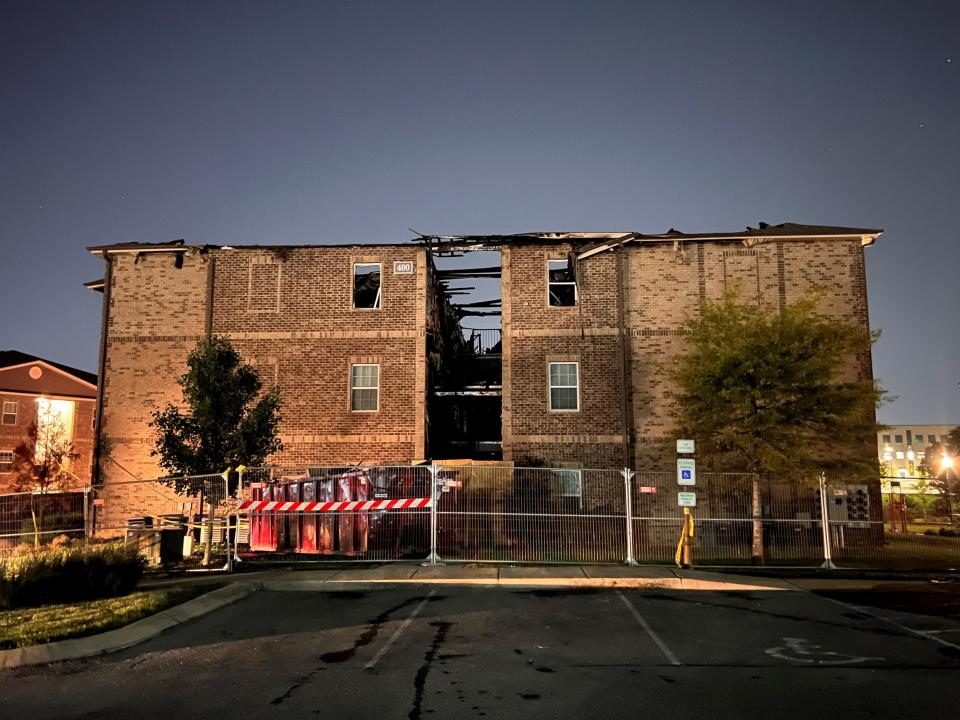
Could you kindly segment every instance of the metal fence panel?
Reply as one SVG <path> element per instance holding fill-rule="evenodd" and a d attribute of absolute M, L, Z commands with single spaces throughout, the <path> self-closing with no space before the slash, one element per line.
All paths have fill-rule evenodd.
<path fill-rule="evenodd" d="M 0 495 L 0 558 L 16 551 L 22 546 L 37 547 L 48 544 L 55 538 L 63 536 L 73 539 L 82 539 L 84 535 L 84 491 L 35 493 L 29 492 Z"/>
<path fill-rule="evenodd" d="M 111 482 L 104 486 L 93 488 L 90 505 L 89 535 L 97 539 L 123 537 L 128 544 L 138 545 L 149 566 L 188 570 L 205 568 L 218 569 L 227 566 L 227 523 L 228 505 L 227 482 L 221 473 L 204 475 L 171 477 L 159 479 Z"/>
<path fill-rule="evenodd" d="M 626 558 L 624 481 L 621 472 L 608 470 L 577 470 L 561 468 L 518 468 L 491 466 L 441 466 L 438 480 L 441 485 L 437 506 L 438 524 L 438 552 L 443 560 L 542 563 L 587 563 L 624 562 Z"/>

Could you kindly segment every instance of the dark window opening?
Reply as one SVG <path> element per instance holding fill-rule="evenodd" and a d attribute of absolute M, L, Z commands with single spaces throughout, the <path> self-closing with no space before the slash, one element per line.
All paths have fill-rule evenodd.
<path fill-rule="evenodd" d="M 548 260 L 548 293 L 549 305 L 555 307 L 567 307 L 576 305 L 577 297 L 577 290 L 574 271 L 568 258 L 557 260 Z"/>
<path fill-rule="evenodd" d="M 356 263 L 354 267 L 353 290 L 353 307 L 360 309 L 379 309 L 381 302 L 381 263 Z"/>

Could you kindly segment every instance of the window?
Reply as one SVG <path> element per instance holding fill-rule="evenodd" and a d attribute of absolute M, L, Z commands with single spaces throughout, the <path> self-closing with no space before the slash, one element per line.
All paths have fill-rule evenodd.
<path fill-rule="evenodd" d="M 74 401 L 41 398 L 37 398 L 37 440 L 35 450 L 35 456 L 38 461 L 44 460 L 48 448 L 53 448 L 72 441 L 75 421 L 75 405 Z"/>
<path fill-rule="evenodd" d="M 8 473 L 12 472 L 13 452 L 11 451 L 0 451 L 0 473 Z"/>
<path fill-rule="evenodd" d="M 2 425 L 16 425 L 17 419 L 18 401 L 4 401 L 2 409 Z"/>
<path fill-rule="evenodd" d="M 377 411 L 379 407 L 379 364 L 358 364 L 351 366 L 351 411 Z"/>
<path fill-rule="evenodd" d="M 581 470 L 556 469 L 551 471 L 558 480 L 559 486 L 558 492 L 560 496 L 571 497 L 581 497 L 582 493 L 582 485 Z"/>
<path fill-rule="evenodd" d="M 903 436 L 901 435 L 895 435 L 895 442 L 899 444 L 903 444 Z"/>
<path fill-rule="evenodd" d="M 551 362 L 549 366 L 549 409 L 555 411 L 575 411 L 579 410 L 578 362 Z"/>
<path fill-rule="evenodd" d="M 556 260 L 548 260 L 548 305 L 555 307 L 567 307 L 576 305 L 577 297 L 577 291 L 574 272 L 569 259 L 560 259 Z"/>
<path fill-rule="evenodd" d="M 936 442 L 936 436 L 931 434 L 932 435 L 928 435 L 928 444 L 935 444 Z"/>
<path fill-rule="evenodd" d="M 896 451 L 895 455 L 897 460 L 903 460 L 904 458 L 904 452 L 902 451 Z"/>
<path fill-rule="evenodd" d="M 891 436 L 888 434 L 882 435 L 882 439 L 884 443 L 890 443 L 891 441 Z"/>
<path fill-rule="evenodd" d="M 381 305 L 381 263 L 355 263 L 353 277 L 353 307 L 359 309 L 379 309 Z"/>

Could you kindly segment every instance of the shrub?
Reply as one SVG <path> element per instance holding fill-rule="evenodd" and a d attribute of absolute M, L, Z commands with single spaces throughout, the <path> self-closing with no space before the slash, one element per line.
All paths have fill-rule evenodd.
<path fill-rule="evenodd" d="M 128 548 L 119 543 L 111 543 L 87 548 L 65 546 L 45 549 L 32 553 L 19 555 L 0 562 L 0 608 L 26 607 L 118 596 L 131 592 L 142 575 L 145 563 L 135 548 Z"/>

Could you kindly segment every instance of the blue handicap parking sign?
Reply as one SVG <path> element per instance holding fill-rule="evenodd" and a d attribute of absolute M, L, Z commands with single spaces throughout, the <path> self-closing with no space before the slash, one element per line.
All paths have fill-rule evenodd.
<path fill-rule="evenodd" d="M 681 471 L 681 478 L 684 479 L 691 479 L 692 475 L 692 474 L 691 470 L 685 469 Z"/>

